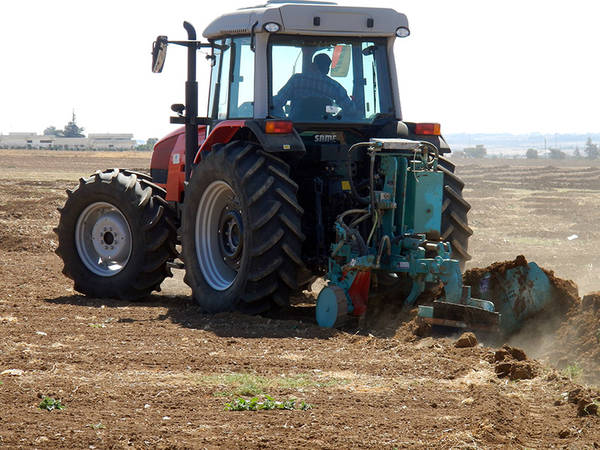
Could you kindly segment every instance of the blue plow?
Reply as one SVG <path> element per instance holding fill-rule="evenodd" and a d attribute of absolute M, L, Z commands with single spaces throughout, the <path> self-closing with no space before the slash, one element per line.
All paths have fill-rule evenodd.
<path fill-rule="evenodd" d="M 490 266 L 489 270 L 472 270 L 465 275 L 467 285 L 463 285 L 463 277 L 458 260 L 452 258 L 452 245 L 441 237 L 441 221 L 443 213 L 444 175 L 438 168 L 438 148 L 427 142 L 418 142 L 401 139 L 373 139 L 369 142 L 356 144 L 350 148 L 349 153 L 360 146 L 365 147 L 371 161 L 370 193 L 367 197 L 357 198 L 366 207 L 351 209 L 339 215 L 335 223 L 336 242 L 331 245 L 327 276 L 328 284 L 319 294 L 316 307 L 316 322 L 323 327 L 336 327 L 342 325 L 349 316 L 359 317 L 366 313 L 371 287 L 385 284 L 403 287 L 397 301 L 406 310 L 412 309 L 422 294 L 433 286 L 443 286 L 443 296 L 429 305 L 420 305 L 418 312 L 419 319 L 429 324 L 461 328 L 481 328 L 509 334 L 519 329 L 525 321 L 547 308 L 554 300 L 556 290 L 547 274 L 534 263 L 528 263 L 523 256 L 514 261 Z M 357 190 L 352 186 L 353 196 Z"/>

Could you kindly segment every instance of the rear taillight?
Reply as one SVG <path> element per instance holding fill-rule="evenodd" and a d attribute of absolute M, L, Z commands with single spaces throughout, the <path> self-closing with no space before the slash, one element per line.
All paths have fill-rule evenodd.
<path fill-rule="evenodd" d="M 269 134 L 287 134 L 292 133 L 293 129 L 293 123 L 290 121 L 281 121 L 269 120 L 271 121 L 266 121 L 265 126 L 265 132 Z"/>
<path fill-rule="evenodd" d="M 415 134 L 420 135 L 428 135 L 441 136 L 441 128 L 440 124 L 436 123 L 417 123 L 415 126 Z"/>

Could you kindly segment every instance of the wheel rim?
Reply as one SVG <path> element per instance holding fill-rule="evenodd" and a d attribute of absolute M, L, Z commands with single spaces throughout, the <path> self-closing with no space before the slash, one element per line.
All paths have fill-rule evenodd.
<path fill-rule="evenodd" d="M 208 186 L 202 195 L 198 206 L 195 223 L 195 240 L 196 254 L 199 265 L 206 282 L 214 289 L 218 291 L 223 291 L 229 288 L 234 282 L 237 276 L 243 254 L 243 225 L 239 201 L 230 185 L 223 181 L 215 181 Z"/>
<path fill-rule="evenodd" d="M 132 237 L 129 225 L 124 215 L 115 207 L 111 204 L 106 202 L 97 202 L 89 205 L 80 215 L 77 221 L 75 232 L 75 244 L 80 257 L 85 267 L 95 274 L 104 277 L 114 276 L 123 270 L 127 264 L 131 255 L 132 247 Z"/>

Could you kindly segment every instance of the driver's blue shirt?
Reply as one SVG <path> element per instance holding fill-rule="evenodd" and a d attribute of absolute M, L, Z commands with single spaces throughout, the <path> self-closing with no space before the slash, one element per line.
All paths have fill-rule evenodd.
<path fill-rule="evenodd" d="M 317 71 L 311 71 L 304 73 L 294 74 L 273 98 L 273 106 L 276 111 L 281 110 L 288 100 L 291 101 L 292 105 L 302 99 L 310 97 L 325 97 L 335 100 L 336 104 L 343 109 L 351 108 L 351 99 L 349 98 L 345 89 L 341 84 L 322 73 Z"/>

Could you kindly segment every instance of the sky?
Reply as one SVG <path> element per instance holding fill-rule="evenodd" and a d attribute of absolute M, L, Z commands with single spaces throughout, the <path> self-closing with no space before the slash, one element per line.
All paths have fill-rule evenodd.
<path fill-rule="evenodd" d="M 600 2 L 585 0 L 486 0 L 374 0 L 362 1 L 347 0 L 339 4 L 391 7 L 408 15 L 411 37 L 397 40 L 395 50 L 404 120 L 442 123 L 442 133 L 591 133 L 600 131 L 600 48 Z M 86 133 L 133 133 L 135 139 L 159 138 L 176 128 L 169 121 L 171 103 L 183 103 L 186 59 L 185 48 L 170 46 L 163 74 L 154 74 L 150 71 L 152 42 L 158 34 L 185 40 L 184 19 L 195 25 L 199 35 L 213 18 L 237 8 L 257 4 L 261 0 L 229 1 L 83 0 L 0 0 L 0 133 L 27 131 L 40 133 L 50 125 L 61 128 L 69 121 L 74 110 Z M 200 113 L 205 112 L 210 65 L 199 57 L 198 70 Z"/>

